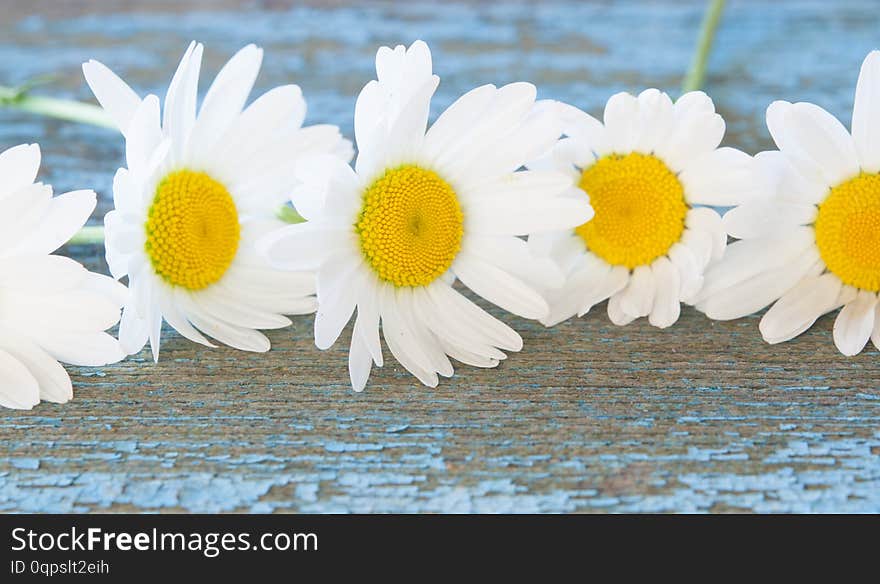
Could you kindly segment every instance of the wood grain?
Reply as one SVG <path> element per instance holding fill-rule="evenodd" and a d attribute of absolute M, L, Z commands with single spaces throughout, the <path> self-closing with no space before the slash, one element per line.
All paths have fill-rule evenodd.
<path fill-rule="evenodd" d="M 77 397 L 67 405 L 42 404 L 30 412 L 0 411 L 0 511 L 311 512 L 569 512 L 645 511 L 880 512 L 880 367 L 873 347 L 853 359 L 840 356 L 832 344 L 830 315 L 792 343 L 772 347 L 761 342 L 755 317 L 718 324 L 687 308 L 675 328 L 660 332 L 641 321 L 620 329 L 608 323 L 603 304 L 586 316 L 550 329 L 489 309 L 521 331 L 526 347 L 493 371 L 461 367 L 435 390 L 424 388 L 392 361 L 374 372 L 366 392 L 354 394 L 347 384 L 347 332 L 334 349 L 320 353 L 312 342 L 312 317 L 297 318 L 291 328 L 270 333 L 273 351 L 261 355 L 195 346 L 167 330 L 161 363 L 154 365 L 145 353 L 120 364 L 99 369 L 71 368 Z M 435 67 L 443 79 L 434 114 L 461 92 L 479 83 L 536 80 L 544 97 L 564 98 L 597 114 L 610 93 L 655 85 L 673 92 L 688 60 L 701 3 L 664 2 L 352 4 L 338 3 L 323 9 L 263 1 L 239 12 L 198 5 L 198 13 L 129 1 L 103 2 L 100 15 L 85 15 L 80 4 L 62 19 L 37 2 L 47 15 L 6 15 L 0 27 L 0 79 L 11 84 L 48 71 L 56 74 L 53 92 L 86 98 L 77 65 L 91 56 L 104 60 L 144 91 L 161 91 L 190 35 L 206 42 L 206 70 L 212 72 L 240 45 L 256 40 L 268 49 L 260 89 L 295 80 L 304 86 L 312 122 L 337 121 L 350 136 L 353 98 L 370 73 L 375 45 L 425 38 L 435 49 Z M 878 41 L 879 13 L 867 2 L 765 4 L 732 1 L 711 63 L 710 88 L 732 131 L 728 141 L 752 152 L 768 145 L 761 112 L 771 98 L 810 99 L 848 121 L 859 61 Z M 96 220 L 108 209 L 110 180 L 123 155 L 118 135 L 0 111 L 2 144 L 40 140 L 45 154 L 44 178 L 62 190 L 95 186 L 103 196 Z M 105 271 L 99 248 L 63 249 L 95 270 Z"/>

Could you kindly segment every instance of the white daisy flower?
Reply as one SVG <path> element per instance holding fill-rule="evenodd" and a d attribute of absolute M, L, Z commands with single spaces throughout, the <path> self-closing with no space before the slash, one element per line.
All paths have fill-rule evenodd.
<path fill-rule="evenodd" d="M 726 258 L 707 272 L 705 287 L 697 299 L 697 306 L 713 319 L 727 320 L 751 314 L 775 302 L 760 321 L 760 333 L 769 344 L 790 340 L 810 328 L 819 317 L 842 306 L 834 324 L 833 339 L 840 352 L 849 356 L 860 353 L 870 338 L 880 348 L 880 323 L 877 294 L 880 290 L 880 102 L 880 51 L 868 54 L 862 66 L 856 90 L 851 133 L 827 111 L 810 103 L 773 102 L 767 110 L 767 126 L 779 151 L 761 152 L 756 158 L 771 188 L 767 195 L 754 200 L 735 201 L 739 206 L 725 214 L 723 222 L 729 234 L 741 240 L 732 244 Z"/>
<path fill-rule="evenodd" d="M 451 376 L 454 370 L 448 357 L 479 367 L 494 367 L 506 356 L 501 350 L 516 351 L 522 347 L 521 336 L 452 288 L 456 278 L 480 297 L 524 318 L 544 318 L 549 307 L 535 288 L 537 282 L 561 282 L 561 273 L 552 262 L 532 257 L 520 235 L 569 228 L 586 221 L 592 213 L 586 200 L 560 197 L 569 186 L 566 175 L 550 171 L 517 171 L 526 162 L 549 150 L 560 134 L 560 125 L 550 108 L 535 108 L 536 88 L 528 83 L 516 83 L 502 87 L 484 85 L 462 96 L 426 131 L 430 101 L 440 79 L 432 73 L 431 53 L 420 40 L 410 47 L 380 48 L 376 56 L 377 81 L 370 81 L 359 95 L 354 115 L 358 153 L 355 170 L 333 158 L 301 167 L 300 175 L 307 186 L 294 192 L 294 204 L 309 222 L 283 228 L 264 241 L 265 251 L 276 265 L 297 269 L 317 269 L 318 312 L 315 323 L 316 345 L 323 350 L 332 346 L 357 308 L 349 356 L 350 379 L 355 391 L 364 389 L 373 363 L 383 365 L 379 333 L 380 321 L 387 346 L 400 363 L 426 385 L 437 386 L 438 375 Z"/>
<path fill-rule="evenodd" d="M 254 241 L 262 234 L 284 223 L 275 217 L 280 204 L 288 198 L 295 183 L 294 167 L 306 154 L 335 153 L 348 161 L 352 150 L 335 126 L 301 127 L 307 109 L 299 87 L 292 84 L 272 89 L 244 108 L 261 65 L 263 51 L 252 44 L 239 51 L 219 72 L 196 114 L 198 83 L 203 47 L 193 42 L 185 53 L 167 91 L 160 120 L 159 98 L 152 94 L 142 99 L 103 64 L 93 61 L 83 64 L 84 75 L 98 100 L 123 133 L 126 141 L 127 168 L 119 169 L 114 180 L 114 209 L 105 217 L 107 257 L 111 272 L 116 279 L 128 275 L 130 296 L 124 310 L 120 330 L 121 345 L 130 355 L 139 351 L 149 339 L 154 357 L 158 361 L 162 318 L 187 339 L 212 347 L 203 333 L 234 348 L 251 351 L 267 351 L 270 346 L 268 339 L 256 329 L 275 329 L 291 324 L 286 315 L 311 313 L 315 308 L 313 274 L 287 273 L 272 268 L 254 249 Z"/>
<path fill-rule="evenodd" d="M 96 206 L 96 194 L 92 191 L 76 191 L 53 197 L 52 186 L 34 182 L 40 163 L 40 150 L 36 144 L 13 147 L 0 154 L 0 324 L 0 406 L 18 409 L 30 409 L 42 400 L 63 403 L 72 399 L 72 380 L 58 361 L 80 366 L 100 366 L 117 362 L 125 356 L 115 338 L 103 331 L 117 324 L 126 292 L 124 287 L 109 277 L 90 272 L 72 259 L 51 254 L 69 240 L 84 224 Z"/>
<path fill-rule="evenodd" d="M 649 88 L 636 97 L 624 92 L 612 96 L 605 107 L 603 123 L 573 106 L 559 104 L 565 135 L 550 155 L 530 164 L 530 168 L 563 170 L 577 187 L 574 195 L 583 199 L 585 191 L 596 214 L 592 220 L 569 231 L 530 237 L 529 244 L 536 253 L 554 258 L 565 270 L 567 278 L 564 287 L 546 292 L 552 311 L 541 321 L 549 327 L 576 315 L 583 316 L 596 304 L 608 298 L 608 314 L 613 324 L 624 325 L 646 315 L 653 326 L 665 328 L 678 321 L 681 301 L 687 302 L 701 287 L 706 266 L 723 255 L 727 238 L 717 211 L 702 205 L 721 206 L 740 200 L 754 190 L 752 158 L 736 149 L 719 147 L 726 125 L 706 93 L 689 92 L 673 103 L 667 94 Z"/>

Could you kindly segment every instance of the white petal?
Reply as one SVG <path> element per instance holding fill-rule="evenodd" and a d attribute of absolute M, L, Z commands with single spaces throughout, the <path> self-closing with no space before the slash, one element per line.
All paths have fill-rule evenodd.
<path fill-rule="evenodd" d="M 880 350 L 880 304 L 879 302 L 875 308 L 875 322 L 874 329 L 871 336 L 871 340 L 874 347 Z"/>
<path fill-rule="evenodd" d="M 716 113 L 711 99 L 704 92 L 690 92 L 680 97 L 674 104 L 674 124 L 666 140 L 659 143 L 655 150 L 656 154 L 675 172 L 681 172 L 690 162 L 715 150 L 721 142 L 725 132 L 725 121 Z"/>
<path fill-rule="evenodd" d="M 880 51 L 873 50 L 865 59 L 861 67 L 855 94 L 855 99 L 852 117 L 852 133 L 853 139 L 862 171 L 869 173 L 875 173 L 880 171 Z"/>
<path fill-rule="evenodd" d="M 164 319 L 173 329 L 189 340 L 212 348 L 216 346 L 210 342 L 197 330 L 191 324 L 179 306 L 180 302 L 177 297 L 180 295 L 189 295 L 189 291 L 165 290 L 157 289 L 158 302 Z M 120 333 L 120 341 L 122 344 L 122 336 Z M 139 347 L 142 348 L 143 344 Z"/>
<path fill-rule="evenodd" d="M 324 350 L 333 345 L 350 319 L 355 309 L 360 287 L 365 285 L 365 279 L 359 271 L 356 263 L 344 256 L 337 256 L 324 263 L 318 272 L 317 283 L 319 304 L 315 320 L 315 340 L 317 348 Z"/>
<path fill-rule="evenodd" d="M 197 96 L 197 89 L 203 49 L 200 43 L 191 42 L 172 78 L 165 96 L 162 126 L 165 135 L 171 139 L 171 157 L 174 162 L 181 161 L 187 141 L 195 121 Z"/>
<path fill-rule="evenodd" d="M 160 117 L 160 106 L 158 97 L 154 95 L 148 95 L 140 104 L 131 117 L 126 135 L 126 160 L 130 173 L 140 188 L 149 171 L 150 163 L 158 146 L 162 141 L 162 133 Z M 132 208 L 121 207 L 128 211 Z"/>
<path fill-rule="evenodd" d="M 745 281 L 761 273 L 780 268 L 808 255 L 811 263 L 818 259 L 818 254 L 815 248 L 815 236 L 812 228 L 801 227 L 778 234 L 773 238 L 763 238 L 737 241 L 727 246 L 724 258 L 710 267 L 706 273 L 706 284 L 694 301 L 699 301 L 729 287 Z M 814 248 L 811 254 L 807 253 L 808 248 Z"/>
<path fill-rule="evenodd" d="M 405 317 L 401 314 L 400 303 L 397 297 L 398 290 L 392 287 L 383 288 L 381 303 L 382 327 L 386 343 L 398 362 L 414 375 L 425 385 L 431 387 L 437 387 L 438 379 L 436 372 L 432 369 L 429 357 L 425 353 L 418 340 L 407 325 Z"/>
<path fill-rule="evenodd" d="M 0 334 L 0 347 L 21 363 L 25 367 L 38 383 L 40 399 L 57 403 L 65 403 L 71 399 L 73 395 L 72 383 L 69 376 L 63 367 L 36 344 L 24 338 Z M 5 382 L 0 382 L 1 387 Z"/>
<path fill-rule="evenodd" d="M 705 285 L 694 302 L 699 309 L 712 319 L 727 320 L 742 317 L 762 309 L 783 295 L 805 277 L 814 276 L 821 272 L 823 266 L 815 249 L 807 249 L 800 255 L 790 259 L 786 263 L 769 265 L 757 258 L 745 258 L 734 263 L 727 263 L 727 259 L 715 265 L 707 275 Z M 766 240 L 752 240 L 767 244 Z"/>
<path fill-rule="evenodd" d="M 727 234 L 722 224 L 721 218 L 715 210 L 704 207 L 691 209 L 687 212 L 686 219 L 686 226 L 691 229 L 702 231 L 710 235 L 712 239 L 712 247 L 711 258 L 717 260 L 723 256 L 727 243 Z"/>
<path fill-rule="evenodd" d="M 780 151 L 767 151 L 756 154 L 755 159 L 760 178 L 768 185 L 768 195 L 781 201 L 799 204 L 817 204 L 824 200 L 829 191 L 829 187 L 820 180 L 810 180 L 794 167 L 787 155 Z M 759 199 L 754 202 L 760 202 L 766 199 Z"/>
<path fill-rule="evenodd" d="M 562 132 L 561 122 L 553 113 L 553 109 L 543 104 L 536 104 L 531 113 L 499 135 L 497 144 L 489 151 L 470 161 L 456 164 L 456 171 L 448 177 L 455 184 L 479 183 L 490 177 L 499 177 L 508 176 L 529 162 L 549 153 L 555 146 Z"/>
<path fill-rule="evenodd" d="M 610 297 L 607 308 L 608 316 L 612 323 L 618 326 L 625 326 L 637 318 L 624 311 L 621 306 L 621 297 L 623 293 L 621 292 Z"/>
<path fill-rule="evenodd" d="M 378 288 L 365 288 L 359 296 L 357 306 L 357 314 L 353 334 L 361 337 L 375 364 L 381 367 L 384 362 L 379 333 L 380 318 L 379 309 L 379 293 Z"/>
<path fill-rule="evenodd" d="M 454 273 L 462 282 L 477 294 L 502 308 L 524 318 L 539 319 L 545 316 L 549 312 L 549 308 L 545 300 L 534 290 L 519 280 L 495 265 L 475 256 L 465 253 L 460 253 L 452 267 Z"/>
<path fill-rule="evenodd" d="M 49 254 L 55 251 L 63 245 L 82 228 L 92 213 L 96 205 L 96 195 L 94 191 L 87 190 L 66 193 L 51 199 L 49 206 L 41 221 L 39 228 L 19 243 L 17 250 L 23 253 Z"/>
<path fill-rule="evenodd" d="M 563 130 L 566 135 L 575 139 L 594 154 L 600 156 L 608 153 L 607 137 L 605 127 L 599 120 L 575 107 L 567 104 L 558 103 L 557 112 L 563 124 Z"/>
<path fill-rule="evenodd" d="M 495 97 L 497 90 L 494 85 L 483 85 L 464 94 L 442 113 L 427 132 L 424 143 L 425 153 L 429 159 L 433 159 L 442 154 L 448 147 L 457 142 L 461 134 L 471 128 L 478 121 Z"/>
<path fill-rule="evenodd" d="M 232 325 L 214 317 L 205 312 L 198 309 L 194 311 L 190 308 L 187 314 L 193 325 L 215 339 L 229 346 L 239 350 L 253 352 L 266 352 L 271 348 L 269 339 L 262 333 L 256 330 Z"/>
<path fill-rule="evenodd" d="M 765 341 L 772 344 L 783 342 L 791 339 L 808 329 L 818 317 L 832 309 L 841 287 L 841 281 L 831 273 L 820 276 L 806 277 L 771 307 L 761 320 L 759 328 Z"/>
<path fill-rule="evenodd" d="M 768 127 L 775 142 L 793 164 L 807 177 L 819 175 L 826 185 L 834 186 L 858 174 L 859 164 L 853 139 L 840 122 L 825 110 L 815 105 L 807 103 L 792 103 L 777 101 L 770 105 L 767 112 Z"/>
<path fill-rule="evenodd" d="M 877 306 L 877 297 L 875 293 L 862 291 L 855 300 L 845 305 L 836 318 L 833 329 L 833 336 L 835 344 L 841 353 L 846 356 L 854 356 L 861 352 L 867 343 L 875 326 L 875 310 Z"/>
<path fill-rule="evenodd" d="M 716 247 L 716 237 L 709 233 L 704 231 L 691 229 L 685 229 L 680 242 L 688 248 L 695 258 L 701 271 L 705 270 L 710 263 Z"/>
<path fill-rule="evenodd" d="M 677 321 L 680 313 L 680 277 L 676 268 L 667 257 L 661 257 L 654 261 L 651 267 L 655 281 L 656 289 L 653 305 L 649 317 L 650 324 L 659 328 L 669 327 Z"/>
<path fill-rule="evenodd" d="M 0 280 L 4 288 L 30 295 L 60 292 L 70 290 L 85 280 L 88 274 L 87 270 L 80 264 L 71 258 L 52 255 L 23 255 L 17 257 L 0 260 Z"/>
<path fill-rule="evenodd" d="M 98 101 L 119 129 L 125 135 L 131 120 L 141 101 L 138 95 L 123 81 L 108 68 L 98 61 L 91 60 L 82 66 L 83 72 L 87 82 Z"/>
<path fill-rule="evenodd" d="M 148 335 L 147 321 L 138 315 L 137 311 L 132 305 L 127 305 L 123 310 L 119 332 L 119 340 L 121 349 L 128 355 L 132 355 L 141 351 L 147 343 Z"/>
<path fill-rule="evenodd" d="M 625 92 L 614 94 L 607 102 L 604 112 L 604 121 L 609 151 L 622 154 L 630 153 L 637 143 L 638 135 L 638 102 L 637 98 Z"/>
<path fill-rule="evenodd" d="M 446 284 L 437 283 L 428 288 L 429 293 L 436 306 L 440 308 L 439 314 L 453 314 L 461 316 L 454 321 L 462 324 L 467 332 L 467 336 L 476 339 L 482 343 L 492 345 L 504 350 L 513 351 L 520 351 L 523 345 L 521 337 L 514 330 L 479 307 Z M 449 339 L 460 343 L 460 339 Z"/>
<path fill-rule="evenodd" d="M 190 140 L 190 150 L 195 158 L 211 147 L 228 129 L 241 112 L 252 89 L 262 62 L 263 50 L 251 44 L 239 50 L 222 68 L 211 85 L 202 103 Z"/>
<path fill-rule="evenodd" d="M 95 332 L 86 333 L 80 332 L 64 332 L 54 331 L 34 335 L 35 340 L 50 355 L 57 360 L 74 365 L 96 367 L 119 362 L 126 356 L 121 349 L 117 340 L 107 333 Z"/>
<path fill-rule="evenodd" d="M 667 254 L 669 258 L 678 271 L 680 280 L 680 298 L 684 301 L 690 303 L 693 297 L 698 293 L 704 282 L 703 270 L 695 254 L 685 245 L 681 243 L 675 243 L 669 250 Z"/>
<path fill-rule="evenodd" d="M 638 116 L 639 131 L 633 150 L 646 153 L 651 153 L 666 140 L 672 130 L 674 121 L 673 104 L 670 98 L 667 94 L 653 88 L 642 91 L 637 98 L 639 111 Z"/>
<path fill-rule="evenodd" d="M 365 387 L 371 371 L 373 362 L 369 351 L 365 342 L 359 334 L 353 334 L 349 351 L 349 371 L 352 388 L 357 392 L 363 391 Z"/>
<path fill-rule="evenodd" d="M 511 236 L 483 236 L 475 235 L 467 239 L 467 248 L 468 252 L 494 264 L 534 288 L 557 288 L 563 285 L 564 275 L 558 265 L 550 257 L 534 257 L 526 241 L 520 238 Z"/>
<path fill-rule="evenodd" d="M 493 197 L 481 198 L 471 201 L 465 210 L 466 229 L 473 229 L 474 233 L 506 235 L 525 235 L 569 229 L 579 226 L 593 217 L 593 210 L 586 197 L 556 197 L 549 199 L 537 196 Z"/>
<path fill-rule="evenodd" d="M 34 183 L 18 190 L 0 200 L 0 257 L 12 255 L 23 238 L 30 236 L 39 228 L 43 217 L 49 207 L 52 195 L 52 187 L 40 183 Z"/>
<path fill-rule="evenodd" d="M 38 144 L 23 144 L 8 149 L 0 153 L 0 176 L 2 180 L 0 184 L 0 200 L 6 196 L 32 184 L 36 178 L 39 169 L 41 158 L 41 152 Z"/>
<path fill-rule="evenodd" d="M 430 101 L 439 83 L 439 77 L 433 76 L 423 83 L 389 126 L 386 137 L 383 142 L 383 156 L 375 160 L 384 167 L 394 167 L 413 159 L 420 150 L 424 140 L 430 106 Z M 358 167 L 358 173 L 367 176 L 371 176 L 375 169 L 367 168 L 359 158 Z"/>
<path fill-rule="evenodd" d="M 491 152 L 498 147 L 510 129 L 518 126 L 534 106 L 537 91 L 534 85 L 527 83 L 512 83 L 495 90 L 493 99 L 489 107 L 471 124 L 458 134 L 457 139 L 447 142 L 443 148 L 434 155 L 434 162 L 437 168 L 443 170 L 445 175 L 454 176 L 458 168 Z"/>
<path fill-rule="evenodd" d="M 744 152 L 728 147 L 723 147 L 690 161 L 678 176 L 685 189 L 685 196 L 689 203 L 714 206 L 725 206 L 738 205 L 765 195 L 765 183 L 757 178 L 757 169 L 753 158 Z"/>
<path fill-rule="evenodd" d="M 656 287 L 656 283 L 652 270 L 650 266 L 639 266 L 634 269 L 628 285 L 624 291 L 620 294 L 620 307 L 622 311 L 636 318 L 648 315 L 651 311 L 654 302 Z"/>
<path fill-rule="evenodd" d="M 776 201 L 761 201 L 748 203 L 730 210 L 723 216 L 723 226 L 728 234 L 739 239 L 749 239 L 761 237 L 772 237 L 780 233 L 799 226 L 811 224 L 817 218 L 818 210 L 815 205 L 791 203 Z"/>
<path fill-rule="evenodd" d="M 589 295 L 584 299 L 580 309 L 578 311 L 578 316 L 582 316 L 588 312 L 594 305 L 608 298 L 615 296 L 620 296 L 621 291 L 628 285 L 630 278 L 629 270 L 623 266 L 615 266 L 593 287 L 591 287 Z"/>
<path fill-rule="evenodd" d="M 239 168 L 242 161 L 249 160 L 265 145 L 265 136 L 274 134 L 279 128 L 293 127 L 297 128 L 301 125 L 306 113 L 306 104 L 300 88 L 295 85 L 286 85 L 273 88 L 254 100 L 242 113 L 216 144 L 210 156 L 211 171 L 222 177 L 226 176 L 230 170 Z"/>
<path fill-rule="evenodd" d="M 347 249 L 349 240 L 355 236 L 338 230 L 331 231 L 314 222 L 307 222 L 279 228 L 267 234 L 257 242 L 258 252 L 266 257 L 270 264 L 279 269 L 298 271 L 316 270 L 329 256 Z"/>
<path fill-rule="evenodd" d="M 20 361 L 4 350 L 0 350 L 0 406 L 16 409 L 30 409 L 39 403 L 39 387 L 37 381 L 25 366 Z"/>

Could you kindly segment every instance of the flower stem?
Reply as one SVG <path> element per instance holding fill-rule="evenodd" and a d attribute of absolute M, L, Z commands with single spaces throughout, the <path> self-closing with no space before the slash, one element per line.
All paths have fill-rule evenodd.
<path fill-rule="evenodd" d="M 682 93 L 701 89 L 704 85 L 707 65 L 716 30 L 719 24 L 726 0 L 710 0 L 709 5 L 703 19 L 697 44 L 691 65 L 682 85 Z"/>
<path fill-rule="evenodd" d="M 69 121 L 79 122 L 107 128 L 116 129 L 116 127 L 102 108 L 91 104 L 76 101 L 29 95 L 26 90 L 0 86 L 0 106 L 43 115 Z"/>
<path fill-rule="evenodd" d="M 305 222 L 305 220 L 292 206 L 285 205 L 280 207 L 277 213 L 278 219 L 290 224 L 295 224 Z"/>
<path fill-rule="evenodd" d="M 102 226 L 85 226 L 68 241 L 68 245 L 96 245 L 104 242 L 104 230 Z"/>

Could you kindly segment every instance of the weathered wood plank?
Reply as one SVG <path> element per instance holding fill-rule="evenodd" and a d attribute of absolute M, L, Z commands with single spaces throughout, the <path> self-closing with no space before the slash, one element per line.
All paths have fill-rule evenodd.
<path fill-rule="evenodd" d="M 829 316 L 793 343 L 771 347 L 760 341 L 756 318 L 714 324 L 688 308 L 675 328 L 660 332 L 643 323 L 614 328 L 599 307 L 595 314 L 549 329 L 493 311 L 524 333 L 525 349 L 491 371 L 461 367 L 435 391 L 421 387 L 394 362 L 374 372 L 367 391 L 357 395 L 348 389 L 344 335 L 339 346 L 321 354 L 311 342 L 311 318 L 298 318 L 291 328 L 270 333 L 274 349 L 267 355 L 204 349 L 169 334 L 158 366 L 144 354 L 118 365 L 98 369 L 72 368 L 77 398 L 63 407 L 44 403 L 30 413 L 0 411 L 0 511 L 880 511 L 880 370 L 874 348 L 850 360 L 839 355 L 831 344 Z M 283 2 L 264 2 L 241 14 L 194 2 L 202 12 L 126 1 L 102 3 L 102 15 L 82 16 L 83 4 L 36 3 L 48 16 L 5 13 L 0 28 L 0 79 L 11 84 L 45 72 L 60 74 L 52 88 L 86 99 L 77 64 L 91 56 L 105 60 L 143 90 L 160 91 L 190 35 L 207 42 L 207 72 L 246 42 L 257 41 L 268 49 L 260 88 L 295 80 L 304 86 L 313 122 L 337 121 L 350 134 L 353 97 L 370 76 L 375 45 L 424 38 L 434 46 L 436 69 L 443 78 L 435 111 L 474 84 L 529 79 L 538 82 L 542 96 L 566 99 L 597 113 L 611 92 L 656 84 L 673 92 L 688 58 L 702 3 L 678 2 L 447 4 L 353 4 L 287 9 Z M 869 2 L 732 2 L 722 30 L 708 81 L 733 133 L 728 140 L 753 152 L 768 144 L 761 111 L 774 98 L 815 101 L 847 120 L 859 61 L 876 43 L 880 16 Z M 123 155 L 119 138 L 108 133 L 4 112 L 0 114 L 2 144 L 39 140 L 45 153 L 44 176 L 60 190 L 95 186 L 104 197 L 98 217 L 107 209 L 110 180 Z M 64 250 L 97 270 L 104 270 L 98 249 Z"/>

